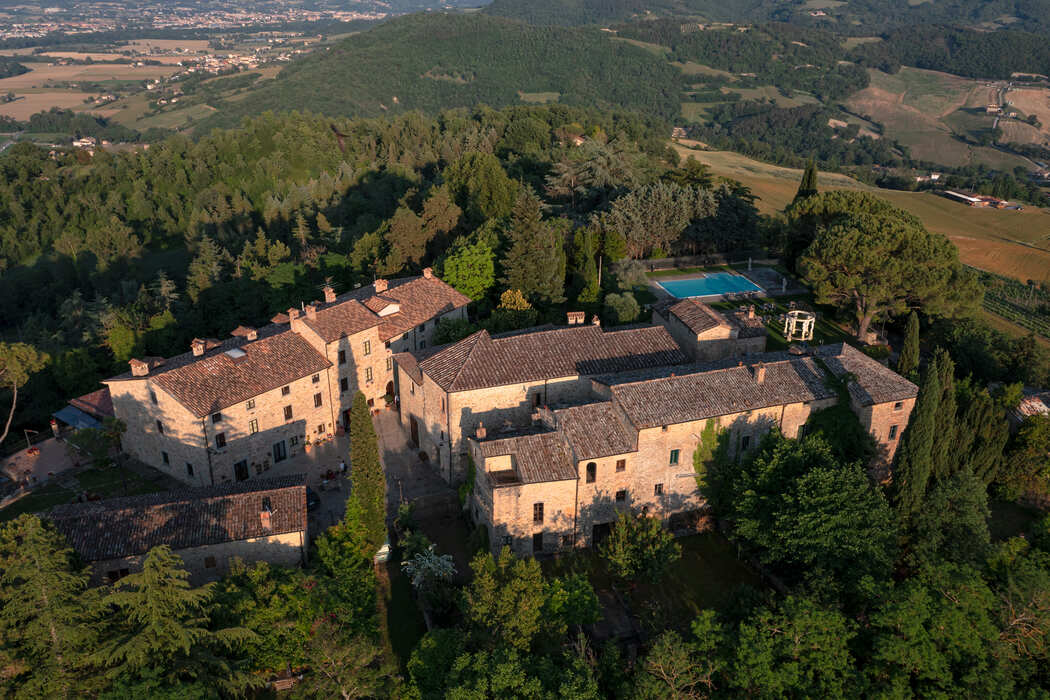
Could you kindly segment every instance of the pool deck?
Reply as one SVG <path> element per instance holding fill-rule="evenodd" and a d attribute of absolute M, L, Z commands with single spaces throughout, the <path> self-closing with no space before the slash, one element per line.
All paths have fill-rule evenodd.
<path fill-rule="evenodd" d="M 709 302 L 726 301 L 741 301 L 766 297 L 774 297 L 804 293 L 809 291 L 792 277 L 787 277 L 786 288 L 783 284 L 784 275 L 772 268 L 755 266 L 751 271 L 734 270 L 730 273 L 740 275 L 759 287 L 759 291 L 732 292 L 690 297 Z M 724 268 L 712 269 L 709 273 L 699 272 L 684 272 L 678 275 L 663 275 L 657 278 L 649 277 L 649 289 L 660 299 L 678 299 L 659 283 L 667 281 L 694 279 L 716 272 L 728 272 Z"/>

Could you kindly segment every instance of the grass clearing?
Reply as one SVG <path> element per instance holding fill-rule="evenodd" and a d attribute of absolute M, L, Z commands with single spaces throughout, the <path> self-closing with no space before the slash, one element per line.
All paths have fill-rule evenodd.
<path fill-rule="evenodd" d="M 876 43 L 883 41 L 881 37 L 874 36 L 872 37 L 850 37 L 845 39 L 842 46 L 847 50 L 851 50 L 859 46 L 867 44 Z"/>
<path fill-rule="evenodd" d="M 523 102 L 530 104 L 544 104 L 553 102 L 557 102 L 560 97 L 560 92 L 528 92 L 518 91 L 519 99 Z"/>
<path fill-rule="evenodd" d="M 151 116 L 140 118 L 136 123 L 136 128 L 143 129 L 154 127 L 173 129 L 181 129 L 195 121 L 203 119 L 215 112 L 216 108 L 206 104 L 198 104 L 174 110 L 167 110 Z"/>
<path fill-rule="evenodd" d="M 736 78 L 733 73 L 693 62 L 688 61 L 686 62 L 671 62 L 671 65 L 679 69 L 687 76 L 701 76 L 720 77 L 735 80 Z"/>
<path fill-rule="evenodd" d="M 958 247 L 962 261 L 972 266 L 1024 281 L 1028 279 L 1044 280 L 1050 267 L 1050 211 L 1028 206 L 1022 211 L 975 209 L 934 194 L 880 189 L 866 185 L 844 175 L 832 173 L 820 173 L 818 184 L 821 190 L 851 189 L 871 192 L 918 216 L 929 230 L 946 235 Z M 709 166 L 714 174 L 738 180 L 749 187 L 758 198 L 756 205 L 762 213 L 771 214 L 782 210 L 793 199 L 802 175 L 801 170 L 766 164 L 732 152 L 692 150 L 679 144 L 673 144 L 682 158 L 692 157 Z"/>
<path fill-rule="evenodd" d="M 127 469 L 118 467 L 111 467 L 106 469 L 90 468 L 68 477 L 60 476 L 52 483 L 39 487 L 23 498 L 0 510 L 0 522 L 13 519 L 24 513 L 43 512 L 57 505 L 69 503 L 81 492 L 87 491 L 103 498 L 138 495 L 163 490 L 164 486 L 163 481 L 152 482 Z"/>
<path fill-rule="evenodd" d="M 612 41 L 625 43 L 642 49 L 660 58 L 665 58 L 669 56 L 672 50 L 669 47 L 657 44 L 632 39 L 617 37 L 610 37 Z"/>

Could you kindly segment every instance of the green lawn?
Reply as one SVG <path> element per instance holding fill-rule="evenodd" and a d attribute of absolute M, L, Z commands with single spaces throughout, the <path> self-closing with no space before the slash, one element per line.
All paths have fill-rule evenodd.
<path fill-rule="evenodd" d="M 57 482 L 42 486 L 23 498 L 0 510 L 0 521 L 11 520 L 24 513 L 43 512 L 54 506 L 72 502 L 79 492 L 87 491 L 105 498 L 156 492 L 165 488 L 163 481 L 150 481 L 129 470 L 115 467 L 104 469 L 89 468 L 72 478 L 78 484 L 77 488 L 62 486 Z"/>
<path fill-rule="evenodd" d="M 770 302 L 776 306 L 775 311 L 765 312 L 767 332 L 767 351 L 786 350 L 788 345 L 782 333 L 783 328 L 778 316 L 787 312 L 791 301 L 814 308 L 817 314 L 817 319 L 814 331 L 813 345 L 843 342 L 851 342 L 853 336 L 833 321 L 834 308 L 815 306 L 812 294 L 806 294 L 767 298 L 761 298 L 754 301 L 758 308 Z M 710 303 L 713 308 L 725 310 L 732 310 L 740 306 L 741 302 L 722 301 Z"/>

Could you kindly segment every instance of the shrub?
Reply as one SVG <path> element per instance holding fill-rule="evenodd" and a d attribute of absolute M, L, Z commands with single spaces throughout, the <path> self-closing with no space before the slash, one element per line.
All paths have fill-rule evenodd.
<path fill-rule="evenodd" d="M 654 583 L 661 579 L 673 563 L 681 557 L 681 548 L 671 533 L 664 529 L 660 520 L 646 516 L 621 513 L 610 534 L 599 548 L 600 553 L 607 561 L 614 576 L 626 580 L 637 580 L 640 576 Z"/>
<path fill-rule="evenodd" d="M 621 294 L 608 294 L 605 298 L 606 314 L 620 324 L 634 322 L 640 314 L 640 308 L 638 303 L 631 292 L 625 292 Z"/>

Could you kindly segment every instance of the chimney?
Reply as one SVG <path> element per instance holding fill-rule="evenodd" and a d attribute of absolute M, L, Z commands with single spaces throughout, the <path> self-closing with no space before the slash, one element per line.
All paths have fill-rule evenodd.
<path fill-rule="evenodd" d="M 384 279 L 377 279 L 374 283 L 375 294 L 379 294 L 387 291 L 388 287 L 388 281 Z"/>
<path fill-rule="evenodd" d="M 148 375 L 150 365 L 142 360 L 134 358 L 129 360 L 132 376 L 144 376 Z"/>
<path fill-rule="evenodd" d="M 765 365 L 760 362 L 753 366 L 754 375 L 756 383 L 761 384 L 764 382 L 766 371 Z"/>
<path fill-rule="evenodd" d="M 199 338 L 194 338 L 191 342 L 191 351 L 194 356 L 201 356 L 204 354 L 206 346 L 205 341 Z"/>
<path fill-rule="evenodd" d="M 317 311 L 316 304 L 312 303 L 305 307 L 305 313 L 307 318 L 312 320 L 316 319 Z"/>
<path fill-rule="evenodd" d="M 254 328 L 249 328 L 245 336 L 248 341 L 253 341 L 257 340 L 258 336 L 258 331 Z"/>
<path fill-rule="evenodd" d="M 582 325 L 585 320 L 585 313 L 581 311 L 571 311 L 567 313 L 567 321 L 568 325 Z"/>
<path fill-rule="evenodd" d="M 300 314 L 300 310 L 295 308 L 296 307 L 292 307 L 288 309 L 288 316 L 290 320 L 294 320 L 299 318 Z"/>
<path fill-rule="evenodd" d="M 479 422 L 475 432 L 475 436 L 477 440 L 482 440 L 486 438 L 487 432 L 483 424 L 483 422 Z"/>
<path fill-rule="evenodd" d="M 336 301 L 336 295 L 334 290 L 331 286 L 326 284 L 322 290 L 324 295 L 324 299 L 325 303 L 332 303 Z"/>
<path fill-rule="evenodd" d="M 432 268 L 428 267 L 423 269 L 423 277 L 427 279 L 432 279 L 433 277 L 433 272 Z"/>
<path fill-rule="evenodd" d="M 753 305 L 749 305 L 747 311 L 747 318 L 750 319 L 754 319 L 755 317 L 755 306 Z"/>
<path fill-rule="evenodd" d="M 600 327 L 601 323 L 599 316 L 595 314 L 592 319 L 592 325 L 597 326 L 595 327 Z"/>

